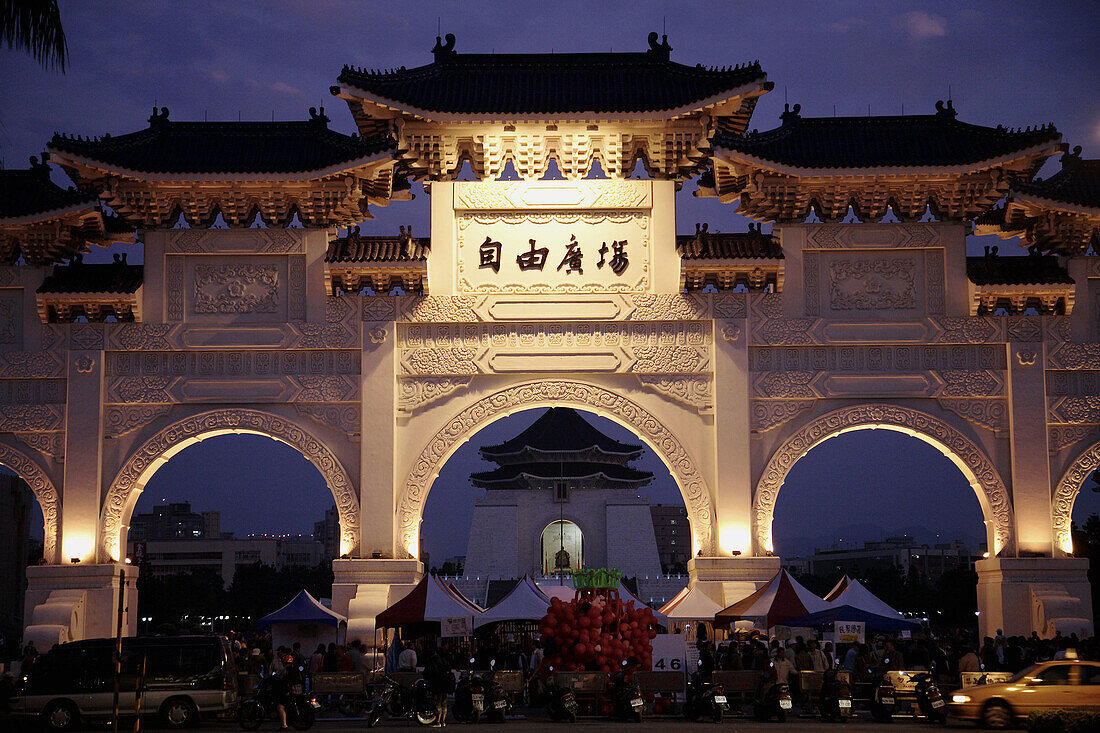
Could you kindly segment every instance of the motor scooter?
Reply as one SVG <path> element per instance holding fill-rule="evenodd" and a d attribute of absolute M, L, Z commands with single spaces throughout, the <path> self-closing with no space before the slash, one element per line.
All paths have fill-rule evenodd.
<path fill-rule="evenodd" d="M 706 716 L 712 719 L 716 723 L 721 723 L 724 715 L 729 710 L 727 700 L 722 686 L 705 679 L 701 669 L 691 675 L 687 682 L 683 714 L 687 719 L 696 721 Z"/>
<path fill-rule="evenodd" d="M 935 667 L 932 672 L 921 672 L 912 677 L 915 684 L 915 694 L 921 714 L 930 721 L 936 723 L 946 723 L 946 703 L 933 677 Z"/>
<path fill-rule="evenodd" d="M 383 676 L 383 685 L 367 715 L 367 726 L 371 728 L 378 724 L 387 710 L 394 718 L 411 718 L 421 725 L 426 726 L 434 725 L 438 717 L 434 698 L 426 681 L 422 679 L 417 681 L 411 690 L 405 688 L 390 676 Z"/>
<path fill-rule="evenodd" d="M 470 662 L 471 668 L 462 672 L 454 690 L 454 702 L 452 711 L 457 721 L 465 723 L 478 723 L 485 709 L 485 689 L 483 681 L 480 676 L 474 674 L 472 667 L 476 661 L 471 657 Z"/>
<path fill-rule="evenodd" d="M 852 701 L 851 690 L 846 678 L 841 679 L 838 669 L 840 663 L 838 659 L 836 666 L 824 672 L 820 696 L 820 702 L 819 706 L 822 719 L 827 720 L 833 720 L 844 723 L 852 716 Z"/>
<path fill-rule="evenodd" d="M 778 682 L 776 671 L 773 663 L 769 663 L 769 667 L 762 676 L 753 705 L 754 716 L 757 720 L 766 721 L 774 717 L 778 722 L 784 723 L 793 706 L 788 684 Z"/>
<path fill-rule="evenodd" d="M 490 661 L 490 669 L 483 680 L 485 699 L 486 716 L 490 722 L 496 722 L 503 723 L 511 707 L 511 703 L 506 692 L 503 687 L 495 678 L 495 659 Z"/>
<path fill-rule="evenodd" d="M 277 705 L 269 679 L 261 682 L 254 696 L 241 702 L 238 708 L 238 723 L 242 729 L 250 731 L 258 729 L 264 721 L 275 716 Z M 288 725 L 298 730 L 307 730 L 312 727 L 316 717 L 316 711 L 320 706 L 315 696 L 292 692 L 285 703 L 286 719 Z"/>
<path fill-rule="evenodd" d="M 551 675 L 548 679 L 547 688 L 547 711 L 551 721 L 566 721 L 572 723 L 576 722 L 579 704 L 571 688 L 559 682 L 553 674 L 554 666 L 550 666 Z"/>
<path fill-rule="evenodd" d="M 895 688 L 886 676 L 886 666 L 874 669 L 874 676 L 872 680 L 872 687 L 870 701 L 870 711 L 873 719 L 877 722 L 891 722 L 897 707 Z M 884 665 L 889 663 L 889 659 L 885 659 Z"/>
<path fill-rule="evenodd" d="M 634 680 L 632 675 L 628 681 L 627 676 L 630 669 L 628 660 L 624 660 L 621 668 L 613 676 L 610 689 L 612 706 L 612 717 L 641 722 L 644 702 L 639 685 Z"/>

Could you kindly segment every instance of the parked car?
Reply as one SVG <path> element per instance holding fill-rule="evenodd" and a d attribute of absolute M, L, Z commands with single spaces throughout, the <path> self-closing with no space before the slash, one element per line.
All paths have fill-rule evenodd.
<path fill-rule="evenodd" d="M 133 715 L 136 687 L 143 659 L 145 664 L 141 709 L 143 715 L 157 715 L 166 726 L 178 729 L 194 724 L 202 717 L 212 716 L 235 706 L 238 700 L 237 677 L 233 656 L 224 638 L 208 636 L 181 636 L 177 637 L 130 637 L 122 640 L 122 672 L 120 676 L 120 709 L 123 715 Z M 73 730 L 85 721 L 108 718 L 113 714 L 115 639 L 91 639 L 59 645 L 37 659 L 34 668 L 11 701 L 14 715 L 40 718 L 48 731 Z"/>
<path fill-rule="evenodd" d="M 979 722 L 990 728 L 1005 728 L 1027 717 L 1032 710 L 1074 707 L 1100 708 L 1100 662 L 1079 661 L 1073 657 L 1036 664 L 1022 671 L 1007 682 L 966 687 L 952 693 L 948 708 L 948 715 L 953 718 Z"/>

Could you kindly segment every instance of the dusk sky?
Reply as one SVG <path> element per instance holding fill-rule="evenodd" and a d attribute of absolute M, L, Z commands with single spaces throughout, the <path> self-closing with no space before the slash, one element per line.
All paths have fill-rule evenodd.
<path fill-rule="evenodd" d="M 1100 2 L 1004 2 L 658 2 L 526 2 L 369 2 L 316 0 L 309 2 L 61 2 L 61 11 L 70 46 L 70 68 L 66 74 L 45 70 L 23 52 L 0 51 L 0 161 L 8 168 L 26 167 L 28 156 L 40 154 L 55 131 L 86 135 L 120 134 L 146 128 L 151 106 L 168 106 L 172 120 L 303 120 L 310 106 L 325 106 L 333 128 L 349 133 L 356 130 L 346 106 L 327 92 L 344 64 L 383 68 L 429 64 L 437 30 L 457 36 L 457 52 L 642 51 L 649 31 L 666 29 L 675 62 L 726 65 L 759 59 L 776 88 L 760 102 L 750 127 L 765 130 L 778 125 L 784 101 L 802 104 L 802 116 L 932 113 L 936 100 L 952 97 L 961 120 L 986 125 L 1026 126 L 1054 122 L 1070 145 L 1082 145 L 1086 157 L 1100 156 Z M 779 498 L 775 536 L 781 552 L 799 537 L 860 539 L 906 529 L 971 540 L 981 537 L 979 505 L 960 474 L 933 450 L 904 435 L 859 433 L 831 440 L 798 464 Z M 227 530 L 306 531 L 332 502 L 317 473 L 290 449 L 250 436 L 206 441 L 175 457 L 151 482 L 138 511 L 161 499 L 190 498 L 198 508 L 221 509 Z M 745 229 L 735 207 L 693 198 L 694 181 L 678 196 L 678 230 L 692 232 L 696 221 L 709 221 L 711 232 Z M 415 185 L 416 200 L 376 210 L 364 233 L 396 233 L 399 224 L 412 224 L 417 235 L 428 233 L 427 196 Z M 445 495 L 436 491 L 429 500 L 424 542 L 435 560 L 464 551 L 466 524 L 433 520 Z M 478 464 L 471 456 L 477 446 L 515 432 L 535 417 L 528 412 L 473 440 L 443 473 L 453 491 Z M 1090 493 L 1077 502 L 1077 521 L 1100 508 L 1100 498 Z M 676 499 L 666 472 L 652 494 L 662 502 Z M 455 493 L 456 504 L 468 507 L 471 497 Z M 985 242 L 971 240 L 969 250 L 977 253 Z M 134 245 L 130 260 L 140 261 L 140 245 Z M 90 261 L 110 259 L 102 249 Z"/>

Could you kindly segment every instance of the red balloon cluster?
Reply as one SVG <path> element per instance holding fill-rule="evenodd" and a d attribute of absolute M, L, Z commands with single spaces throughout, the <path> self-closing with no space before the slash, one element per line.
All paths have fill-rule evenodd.
<path fill-rule="evenodd" d="M 649 670 L 652 662 L 652 650 L 651 639 L 657 635 L 653 610 L 646 606 L 635 608 L 632 600 L 624 603 L 615 598 L 597 595 L 592 598 L 563 602 L 558 598 L 552 598 L 548 613 L 540 620 L 540 631 L 549 664 L 557 671 L 601 671 L 609 673 L 618 668 L 625 659 L 635 658 L 639 664 L 638 669 Z"/>

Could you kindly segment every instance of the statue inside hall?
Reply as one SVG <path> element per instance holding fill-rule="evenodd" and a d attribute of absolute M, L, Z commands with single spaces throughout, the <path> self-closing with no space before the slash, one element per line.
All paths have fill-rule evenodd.
<path fill-rule="evenodd" d="M 601 432 L 573 408 L 549 408 L 530 427 L 504 443 L 480 448 L 481 457 L 498 465 L 495 469 L 471 474 L 472 485 L 486 489 L 486 496 L 476 502 L 466 555 L 465 575 L 485 579 L 508 579 L 523 576 L 567 575 L 585 567 L 614 567 L 627 576 L 657 576 L 661 570 L 649 502 L 636 491 L 654 480 L 653 474 L 630 466 L 646 449 L 640 444 L 620 443 Z"/>

